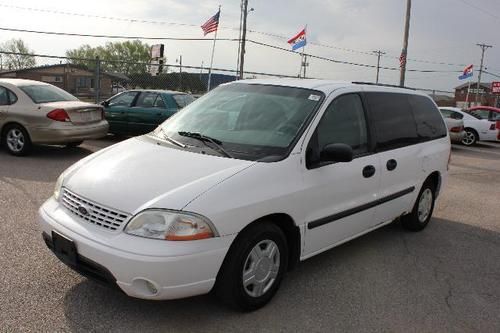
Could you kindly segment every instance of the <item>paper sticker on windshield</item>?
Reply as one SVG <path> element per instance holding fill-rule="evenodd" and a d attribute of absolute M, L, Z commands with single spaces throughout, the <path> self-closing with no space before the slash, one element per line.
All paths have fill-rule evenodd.
<path fill-rule="evenodd" d="M 311 94 L 308 99 L 314 101 L 319 101 L 321 98 L 321 96 L 319 95 Z"/>

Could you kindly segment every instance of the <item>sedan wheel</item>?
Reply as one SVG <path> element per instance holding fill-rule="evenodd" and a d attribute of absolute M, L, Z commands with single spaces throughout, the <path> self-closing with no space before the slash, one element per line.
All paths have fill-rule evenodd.
<path fill-rule="evenodd" d="M 6 147 L 9 152 L 14 155 L 18 155 L 18 156 L 27 154 L 31 146 L 31 142 L 28 133 L 21 126 L 17 125 L 12 125 L 5 130 L 4 142 Z"/>
<path fill-rule="evenodd" d="M 467 146 L 470 146 L 476 143 L 477 139 L 478 139 L 476 134 L 472 131 L 471 130 L 467 130 L 466 129 L 464 138 L 462 139 L 462 143 Z"/>

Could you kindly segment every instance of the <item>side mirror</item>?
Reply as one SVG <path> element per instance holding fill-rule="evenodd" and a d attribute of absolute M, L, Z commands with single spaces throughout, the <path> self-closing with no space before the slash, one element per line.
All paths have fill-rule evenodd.
<path fill-rule="evenodd" d="M 320 154 L 321 161 L 334 162 L 348 162 L 352 161 L 353 157 L 353 152 L 352 147 L 346 144 L 340 143 L 336 143 L 334 144 L 330 144 L 324 147 Z"/>
<path fill-rule="evenodd" d="M 101 105 L 105 107 L 109 107 L 109 101 L 105 101 L 101 102 Z"/>

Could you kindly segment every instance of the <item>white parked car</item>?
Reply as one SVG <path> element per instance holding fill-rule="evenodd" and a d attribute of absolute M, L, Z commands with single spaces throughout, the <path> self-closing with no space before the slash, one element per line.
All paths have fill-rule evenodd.
<path fill-rule="evenodd" d="M 469 146 L 474 145 L 478 141 L 500 141 L 500 130 L 495 122 L 484 119 L 471 113 L 463 111 L 459 108 L 447 107 L 439 107 L 440 110 L 444 117 L 461 120 L 463 121 L 464 125 L 465 134 L 462 140 L 462 144 Z"/>
<path fill-rule="evenodd" d="M 411 90 L 362 84 L 314 80 L 250 80 L 224 85 L 195 101 L 147 135 L 130 139 L 90 155 L 69 168 L 57 180 L 54 194 L 39 210 L 39 220 L 45 242 L 62 261 L 82 274 L 116 285 L 130 296 L 156 300 L 174 299 L 207 293 L 213 289 L 224 300 L 240 309 L 251 310 L 265 305 L 276 292 L 285 273 L 299 262 L 385 225 L 402 216 L 402 225 L 411 230 L 422 230 L 430 221 L 435 201 L 446 179 L 450 153 L 450 140 L 442 117 L 433 101 L 427 96 Z"/>
<path fill-rule="evenodd" d="M 451 143 L 461 143 L 465 136 L 464 123 L 462 119 L 455 116 L 452 111 L 448 110 L 444 110 L 440 108 L 440 111 L 444 119 L 446 125 L 449 132 Z"/>

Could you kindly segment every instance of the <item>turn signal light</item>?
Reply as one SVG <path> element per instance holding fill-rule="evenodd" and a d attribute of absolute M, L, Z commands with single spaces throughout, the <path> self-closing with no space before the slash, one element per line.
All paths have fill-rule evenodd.
<path fill-rule="evenodd" d="M 65 110 L 63 109 L 56 109 L 51 111 L 47 114 L 47 116 L 48 118 L 56 121 L 67 122 L 69 122 L 70 121 L 69 116 Z"/>

